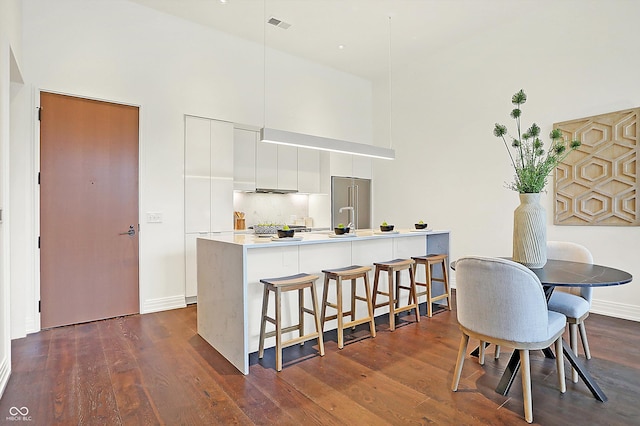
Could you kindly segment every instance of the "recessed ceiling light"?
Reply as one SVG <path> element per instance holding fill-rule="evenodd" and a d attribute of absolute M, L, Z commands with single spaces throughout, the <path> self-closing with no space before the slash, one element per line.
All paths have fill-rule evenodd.
<path fill-rule="evenodd" d="M 345 48 L 345 45 L 341 44 L 339 46 L 338 44 L 338 49 L 342 50 L 343 49 Z"/>

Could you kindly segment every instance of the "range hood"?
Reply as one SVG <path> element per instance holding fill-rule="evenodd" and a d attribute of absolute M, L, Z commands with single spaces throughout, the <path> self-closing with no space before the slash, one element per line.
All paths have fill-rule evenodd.
<path fill-rule="evenodd" d="M 291 189 L 282 189 L 262 188 L 256 188 L 254 193 L 263 193 L 280 194 L 284 194 L 297 193 L 298 191 L 299 190 Z"/>

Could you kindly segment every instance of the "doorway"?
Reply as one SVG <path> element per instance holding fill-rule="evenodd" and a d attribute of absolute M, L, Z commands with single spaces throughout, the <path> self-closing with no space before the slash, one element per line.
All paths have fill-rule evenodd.
<path fill-rule="evenodd" d="M 45 92 L 41 92 L 40 99 L 40 270 L 41 328 L 47 328 L 139 313 L 138 252 L 138 165 L 139 111 L 136 107 Z"/>

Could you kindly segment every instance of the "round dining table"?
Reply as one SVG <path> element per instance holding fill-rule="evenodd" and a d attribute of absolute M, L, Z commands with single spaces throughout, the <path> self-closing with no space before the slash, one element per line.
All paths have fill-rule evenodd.
<path fill-rule="evenodd" d="M 559 260 L 548 259 L 546 264 L 541 268 L 529 268 L 538 277 L 543 287 L 548 301 L 556 287 L 601 287 L 622 285 L 631 282 L 633 278 L 630 273 L 615 268 L 599 265 Z M 596 382 L 584 367 L 570 347 L 563 339 L 563 353 L 597 400 L 604 402 L 608 399 Z M 507 394 L 517 374 L 520 364 L 519 351 L 513 351 L 510 360 L 496 389 L 497 392 L 503 395 Z M 553 356 L 552 350 L 548 349 L 544 352 L 546 356 Z M 451 262 L 451 268 L 455 271 L 455 262 Z M 477 355 L 477 348 L 475 353 Z"/>

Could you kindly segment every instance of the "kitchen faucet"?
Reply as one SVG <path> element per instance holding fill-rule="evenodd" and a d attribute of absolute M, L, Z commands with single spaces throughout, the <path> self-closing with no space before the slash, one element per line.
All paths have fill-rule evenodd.
<path fill-rule="evenodd" d="M 339 209 L 339 213 L 341 213 L 345 210 L 351 211 L 348 214 L 348 219 L 351 218 L 348 223 L 347 228 L 351 228 L 353 226 L 353 222 L 355 219 L 355 211 L 353 206 L 344 206 L 346 207 L 342 207 Z"/>

